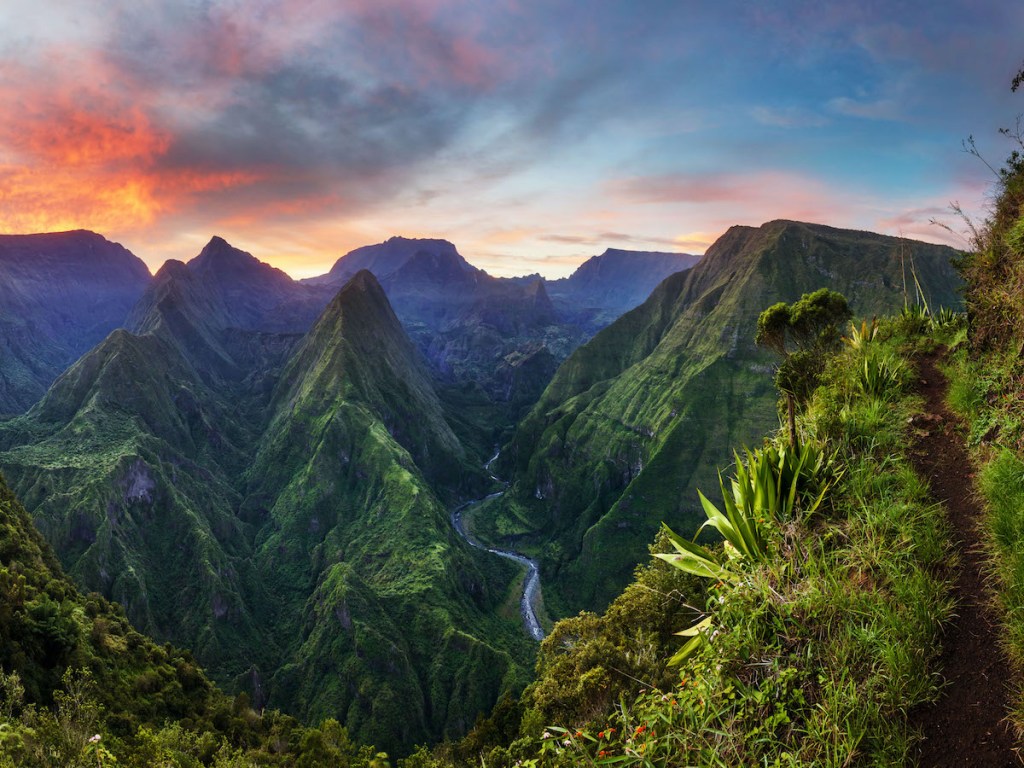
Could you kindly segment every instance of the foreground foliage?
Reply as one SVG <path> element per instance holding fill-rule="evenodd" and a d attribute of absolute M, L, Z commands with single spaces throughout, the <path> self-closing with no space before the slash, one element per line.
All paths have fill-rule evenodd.
<path fill-rule="evenodd" d="M 982 528 L 1003 625 L 1002 644 L 1014 668 L 1012 722 L 1019 736 L 1024 734 L 1024 582 L 1024 358 L 1024 323 L 1020 322 L 1024 312 L 1024 154 L 1018 122 L 1017 146 L 998 173 L 996 195 L 988 220 L 972 228 L 972 249 L 961 261 L 968 315 L 967 327 L 946 371 L 950 379 L 949 404 L 964 420 L 973 461 L 977 471 L 977 486 L 987 506 Z M 1022 78 L 1018 74 L 1014 81 L 1014 91 Z"/>
<path fill-rule="evenodd" d="M 188 652 L 156 643 L 132 629 L 121 608 L 94 594 L 82 595 L 66 577 L 24 510 L 0 477 L 0 768 L 71 768 L 114 764 L 142 768 L 154 766 L 236 768 L 264 766 L 383 768 L 388 760 L 370 747 L 354 745 L 344 728 L 332 719 L 310 729 L 275 711 L 256 712 L 244 694 L 232 699 L 217 690 Z"/>
<path fill-rule="evenodd" d="M 709 524 L 726 540 L 718 545 L 696 545 L 664 530 L 654 550 L 658 557 L 602 616 L 587 614 L 559 623 L 543 646 L 535 681 L 517 706 L 510 705 L 460 743 L 419 758 L 418 766 L 578 766 L 895 765 L 907 760 L 917 737 L 907 720 L 908 710 L 937 696 L 939 680 L 934 669 L 940 628 L 952 610 L 946 574 L 951 557 L 942 508 L 929 502 L 927 485 L 915 474 L 908 457 L 910 418 L 920 404 L 909 391 L 910 367 L 900 363 L 913 347 L 914 324 L 900 317 L 862 335 L 831 360 L 799 423 L 799 449 L 790 449 L 783 433 L 737 458 L 733 480 L 722 481 L 722 504 L 704 499 Z M 692 638 L 675 668 L 667 660 L 687 643 L 666 633 L 688 627 Z M 883 383 L 864 380 L 866 360 L 890 371 Z"/>

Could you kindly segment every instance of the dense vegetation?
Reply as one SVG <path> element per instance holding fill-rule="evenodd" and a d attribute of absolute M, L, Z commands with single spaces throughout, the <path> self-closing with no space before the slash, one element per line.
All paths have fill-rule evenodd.
<path fill-rule="evenodd" d="M 536 678 L 517 705 L 501 707 L 466 740 L 437 754 L 427 765 L 548 766 L 593 765 L 891 765 L 907 761 L 916 737 L 906 713 L 938 695 L 937 660 L 940 628 L 952 613 L 947 577 L 950 553 L 943 509 L 930 502 L 927 486 L 911 467 L 912 416 L 921 405 L 911 390 L 915 351 L 962 335 L 962 324 L 952 314 L 933 321 L 912 311 L 902 318 L 848 328 L 845 347 L 829 361 L 822 380 L 798 418 L 799 448 L 790 448 L 784 431 L 737 459 L 732 480 L 722 480 L 722 501 L 708 493 L 704 512 L 730 543 L 697 547 L 665 531 L 654 547 L 660 559 L 637 570 L 636 579 L 601 617 L 586 613 L 558 624 L 542 647 Z M 690 627 L 688 642 L 670 634 Z M 667 663 L 680 650 L 677 668 Z"/>
<path fill-rule="evenodd" d="M 777 393 L 769 376 L 777 363 L 774 354 L 754 345 L 759 313 L 778 302 L 791 302 L 824 286 L 843 294 L 859 317 L 899 312 L 918 275 L 922 292 L 933 307 L 959 305 L 959 279 L 950 263 L 952 249 L 867 233 L 779 220 L 757 228 L 733 227 L 715 243 L 696 267 L 666 279 L 645 303 L 604 330 L 565 361 L 537 404 L 518 427 L 501 469 L 514 483 L 501 512 L 477 522 L 477 531 L 497 543 L 509 538 L 542 561 L 546 603 L 555 616 L 571 615 L 582 608 L 599 611 L 621 591 L 663 521 L 689 537 L 704 520 L 695 490 L 715 485 L 717 468 L 729 461 L 736 445 L 755 442 L 777 425 Z"/>
<path fill-rule="evenodd" d="M 542 648 L 535 681 L 518 701 L 507 698 L 461 742 L 419 752 L 399 764 L 410 768 L 481 764 L 489 766 L 606 764 L 673 765 L 682 760 L 702 765 L 891 764 L 906 759 L 914 739 L 906 711 L 936 694 L 935 660 L 938 628 L 952 610 L 942 576 L 948 553 L 941 509 L 928 502 L 926 487 L 909 466 L 912 367 L 901 361 L 925 342 L 908 333 L 928 323 L 912 315 L 904 319 L 850 329 L 847 347 L 832 360 L 798 420 L 800 447 L 795 453 L 781 433 L 742 458 L 722 485 L 723 501 L 708 493 L 705 514 L 744 523 L 757 537 L 730 550 L 712 543 L 697 553 L 716 569 L 679 568 L 679 554 L 698 551 L 666 530 L 653 547 L 662 557 L 638 568 L 635 580 L 602 615 L 587 614 L 559 623 Z M 4 582 L 11 613 L 4 671 L 0 732 L 10 765 L 100 765 L 114 757 L 126 765 L 385 765 L 386 757 L 353 745 L 344 728 L 332 720 L 308 730 L 277 714 L 257 714 L 243 695 L 233 701 L 216 692 L 185 654 L 151 644 L 129 628 L 123 616 L 98 597 L 79 598 L 9 492 L 5 492 Z M 692 638 L 677 669 L 666 662 L 684 643 L 673 634 L 689 627 Z"/>
<path fill-rule="evenodd" d="M 464 733 L 502 694 L 521 688 L 534 651 L 514 612 L 505 611 L 519 573 L 513 566 L 469 547 L 453 532 L 443 498 L 487 491 L 487 479 L 452 431 L 428 375 L 375 280 L 365 271 L 348 283 L 305 337 L 244 330 L 255 310 L 246 299 L 173 263 L 159 276 L 138 334 L 118 330 L 65 373 L 30 413 L 0 425 L 0 465 L 76 582 L 121 603 L 133 625 L 160 640 L 187 645 L 219 684 L 248 693 L 255 707 L 280 707 L 308 722 L 334 716 L 359 740 L 395 752 L 427 740 Z M 258 276 L 260 264 L 223 244 L 206 252 L 208 258 L 242 259 Z M 269 274 L 264 287 L 272 294 L 283 276 Z M 268 361 L 266 367 L 252 366 L 251 357 Z"/>
<path fill-rule="evenodd" d="M 969 323 L 968 343 L 954 350 L 946 373 L 951 377 L 950 404 L 964 419 L 980 490 L 988 508 L 982 531 L 990 561 L 996 596 L 1003 622 L 1002 644 L 1015 670 L 1011 721 L 1019 736 L 1024 734 L 1024 529 L 1024 323 L 1024 207 L 1024 148 L 1019 130 L 1002 132 L 1014 140 L 1015 148 L 997 174 L 995 195 L 989 218 L 972 226 L 972 250 L 963 256 L 961 267 L 966 283 L 965 297 Z M 1014 90 L 1024 78 L 1024 70 L 1014 81 Z"/>
<path fill-rule="evenodd" d="M 787 261 L 811 284 L 828 259 L 868 243 L 886 284 L 876 296 L 848 275 L 858 308 L 898 305 L 897 271 L 903 243 L 784 222 L 732 233 L 708 266 L 667 280 L 646 305 L 610 328 L 564 366 L 517 440 L 540 439 L 552 450 L 528 461 L 510 456 L 518 485 L 497 516 L 478 515 L 476 530 L 491 538 L 518 534 L 556 507 L 545 555 L 559 586 L 612 596 L 635 542 L 656 537 L 648 522 L 669 521 L 652 546 L 655 555 L 601 615 L 586 613 L 559 623 L 542 646 L 533 682 L 519 698 L 530 647 L 517 622 L 515 570 L 456 538 L 442 499 L 487 488 L 374 278 L 357 274 L 306 336 L 241 332 L 224 318 L 244 316 L 184 274 L 152 305 L 143 336 L 119 331 L 72 369 L 31 413 L 0 428 L 4 461 L 81 580 L 121 591 L 133 620 L 165 627 L 177 617 L 224 679 L 253 691 L 232 700 L 217 692 L 187 655 L 146 641 L 101 597 L 80 598 L 36 534 L 32 565 L 3 561 L 12 574 L 38 569 L 53 583 L 26 590 L 9 576 L 12 659 L 3 659 L 1 738 L 16 764 L 217 765 L 383 765 L 386 758 L 352 741 L 403 751 L 438 736 L 458 737 L 498 700 L 466 738 L 403 759 L 404 766 L 635 764 L 887 764 L 905 758 L 914 739 L 905 712 L 935 694 L 936 633 L 950 610 L 942 566 L 948 555 L 941 516 L 907 462 L 911 367 L 905 360 L 921 342 L 914 331 L 952 332 L 923 311 L 881 324 L 850 327 L 846 348 L 824 366 L 843 308 L 815 334 L 815 367 L 797 399 L 796 442 L 777 434 L 741 456 L 720 487 L 711 468 L 698 479 L 691 463 L 777 416 L 765 356 L 754 345 L 755 301 L 817 305 L 780 290 Z M 933 303 L 954 285 L 939 249 L 917 255 Z M 565 548 L 576 534 L 609 571 L 598 589 Z M 526 481 L 573 456 L 581 461 L 578 487 Z M 613 433 L 626 454 L 596 468 L 585 461 L 587 442 Z M 237 377 L 247 354 L 269 362 L 260 380 Z M 689 543 L 703 520 L 729 543 Z M 266 705 L 284 705 L 320 727 L 302 728 Z M 620 458 L 632 469 L 626 489 L 600 477 L 621 471 Z M 590 513 L 573 519 L 573 498 L 589 500 Z M 29 519 L 18 507 L 13 530 L 26 531 Z M 722 407 L 732 409 L 718 429 L 713 418 Z M 638 434 L 657 450 L 640 451 Z"/>
<path fill-rule="evenodd" d="M 82 595 L 62 572 L 57 560 L 5 483 L 0 478 L 0 765 L 4 768 L 70 768 L 117 764 L 145 768 L 155 766 L 241 768 L 256 765 L 365 767 L 387 765 L 372 748 L 354 745 L 344 728 L 331 719 L 316 728 L 303 728 L 293 719 L 274 711 L 256 712 L 245 694 L 231 700 L 212 684 L 189 652 L 156 643 L 132 629 L 121 608 L 96 594 Z"/>

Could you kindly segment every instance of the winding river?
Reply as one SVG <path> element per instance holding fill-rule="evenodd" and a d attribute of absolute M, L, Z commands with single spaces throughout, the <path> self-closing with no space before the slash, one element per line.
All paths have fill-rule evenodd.
<path fill-rule="evenodd" d="M 454 508 L 451 514 L 452 525 L 458 534 L 470 545 L 476 548 L 518 563 L 528 569 L 520 605 L 521 615 L 528 634 L 538 642 L 544 639 L 545 634 L 536 616 L 535 603 L 540 594 L 539 565 L 535 560 L 515 551 L 488 547 L 475 539 L 466 531 L 462 516 L 465 510 L 482 502 L 502 496 L 506 491 L 498 491 L 482 498 L 466 502 Z M 500 454 L 500 449 L 485 465 L 485 469 L 493 480 L 507 486 L 507 483 L 499 479 L 489 469 Z"/>

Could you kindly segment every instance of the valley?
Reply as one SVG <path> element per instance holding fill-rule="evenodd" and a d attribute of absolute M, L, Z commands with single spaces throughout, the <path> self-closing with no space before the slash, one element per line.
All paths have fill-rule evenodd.
<path fill-rule="evenodd" d="M 956 304 L 957 283 L 948 248 L 783 220 L 729 230 L 701 261 L 611 250 L 580 268 L 581 282 L 491 278 L 465 261 L 450 242 L 395 239 L 346 254 L 323 278 L 299 282 L 216 237 L 191 262 L 167 262 L 110 334 L 57 377 L 33 407 L 0 423 L 0 469 L 80 588 L 119 602 L 137 630 L 190 649 L 220 686 L 309 723 L 335 718 L 354 739 L 402 755 L 418 744 L 463 736 L 500 701 L 522 693 L 549 622 L 586 610 L 603 611 L 628 585 L 662 522 L 691 537 L 699 526 L 696 487 L 708 488 L 735 444 L 753 444 L 778 424 L 770 358 L 752 344 L 757 309 L 826 283 L 846 292 L 858 314 L 893 312 L 904 302 L 902 272 L 910 262 L 921 296 L 936 308 Z M 649 285 L 650 297 L 613 319 Z M 634 282 L 622 263 L 635 256 Z"/>
<path fill-rule="evenodd" d="M 543 640 L 545 635 L 537 616 L 537 604 L 541 596 L 540 573 L 540 566 L 535 560 L 515 551 L 489 547 L 476 540 L 467 530 L 463 520 L 463 514 L 477 505 L 503 497 L 505 491 L 497 491 L 479 499 L 462 503 L 452 510 L 452 524 L 458 534 L 470 545 L 516 563 L 526 568 L 526 572 L 520 604 L 520 610 L 527 633 L 538 642 Z M 490 472 L 490 466 L 500 457 L 500 450 L 483 466 L 493 481 L 506 485 Z"/>
<path fill-rule="evenodd" d="M 0 4 L 0 768 L 845 768 L 1024 765 L 1024 118 L 1020 113 L 1024 4 L 995 0 L 892 3 L 469 2 L 465 0 L 33 2 Z"/>
<path fill-rule="evenodd" d="M 486 492 L 496 482 L 480 449 L 511 429 L 513 418 L 536 397 L 562 355 L 593 331 L 588 306 L 556 309 L 539 280 L 499 281 L 469 266 L 450 243 L 394 239 L 340 258 L 341 279 L 301 283 L 214 237 L 193 261 L 165 263 L 124 316 L 123 323 L 56 378 L 38 404 L 0 424 L 0 469 L 81 587 L 121 603 L 135 626 L 159 640 L 190 647 L 220 685 L 247 693 L 254 705 L 279 707 L 311 722 L 335 716 L 358 740 L 396 750 L 468 730 L 475 718 L 524 685 L 542 631 L 532 609 L 540 589 L 537 563 L 507 548 L 481 547 L 461 536 L 445 510 Z M 526 568 L 521 624 L 501 617 L 500 608 Z M 677 265 L 661 253 L 639 284 Z"/>

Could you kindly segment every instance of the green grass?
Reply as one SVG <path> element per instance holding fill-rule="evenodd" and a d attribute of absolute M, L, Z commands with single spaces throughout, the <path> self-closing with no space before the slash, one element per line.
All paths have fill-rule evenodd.
<path fill-rule="evenodd" d="M 753 342 L 759 310 L 781 300 L 794 300 L 826 283 L 846 296 L 853 310 L 864 315 L 897 311 L 903 303 L 899 253 L 912 253 L 930 306 L 957 305 L 958 277 L 948 262 L 953 251 L 872 235 L 786 222 L 770 222 L 759 229 L 734 227 L 696 268 L 667 279 L 643 305 L 614 322 L 566 360 L 535 407 L 520 424 L 504 460 L 513 485 L 510 496 L 526 510 L 534 531 L 558 545 L 541 554 L 551 607 L 560 615 L 603 608 L 629 581 L 633 568 L 663 521 L 684 535 L 692 535 L 703 520 L 695 490 L 715 484 L 715 469 L 727 463 L 737 445 L 754 442 L 777 426 L 777 395 L 771 381 L 772 356 L 755 348 Z M 858 368 L 868 367 L 864 385 L 881 391 L 906 374 L 895 359 L 871 356 L 858 361 Z M 827 280 L 820 265 L 829 264 Z"/>
<path fill-rule="evenodd" d="M 978 475 L 978 487 L 986 503 L 987 514 L 984 520 L 984 536 L 987 544 L 1003 629 L 1002 645 L 1010 660 L 1018 682 L 1014 685 L 1012 721 L 1019 734 L 1024 731 L 1024 692 L 1019 681 L 1024 665 L 1024 463 L 1014 451 L 1002 449 L 976 451 L 975 458 L 980 464 Z"/>
<path fill-rule="evenodd" d="M 927 484 L 914 472 L 909 459 L 910 418 L 921 406 L 910 393 L 910 364 L 902 362 L 908 350 L 933 343 L 904 337 L 898 324 L 889 323 L 867 344 L 845 350 L 832 364 L 799 425 L 803 439 L 836 456 L 829 470 L 833 481 L 821 505 L 808 514 L 786 515 L 763 523 L 764 555 L 732 567 L 740 577 L 715 584 L 657 562 L 638 570 L 634 581 L 601 616 L 585 613 L 559 623 L 541 648 L 536 681 L 523 696 L 517 729 L 501 743 L 483 743 L 475 735 L 423 765 L 549 766 L 604 765 L 667 766 L 897 765 L 907 762 L 917 737 L 907 719 L 908 710 L 937 696 L 940 684 L 936 666 L 942 624 L 950 618 L 953 606 L 946 580 L 952 559 L 943 509 L 929 500 Z M 705 640 L 678 668 L 665 663 L 684 641 L 671 635 L 706 617 Z M 882 387 L 864 387 L 862 362 L 869 355 L 894 361 L 895 375 Z M 670 551 L 669 542 L 661 540 L 656 551 Z"/>

